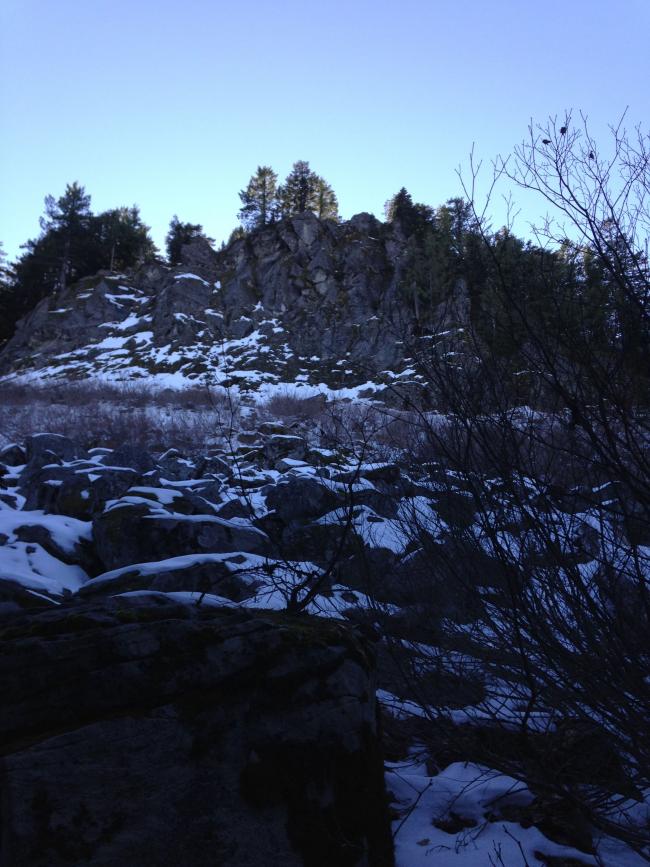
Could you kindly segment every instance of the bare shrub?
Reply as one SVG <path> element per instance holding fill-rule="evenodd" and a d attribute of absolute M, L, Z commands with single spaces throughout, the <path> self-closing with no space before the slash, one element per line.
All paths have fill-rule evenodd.
<path fill-rule="evenodd" d="M 42 430 L 67 436 L 88 448 L 97 446 L 116 447 L 124 443 L 133 443 L 154 452 L 174 447 L 191 454 L 200 454 L 220 441 L 225 423 L 231 426 L 239 410 L 238 403 L 216 391 L 194 388 L 187 394 L 170 390 L 159 391 L 140 383 L 118 384 L 95 382 L 60 382 L 44 384 L 19 384 L 10 382 L 0 383 L 0 436 L 6 441 L 21 441 L 28 435 Z"/>
<path fill-rule="evenodd" d="M 260 417 L 267 420 L 278 419 L 288 423 L 299 421 L 314 422 L 321 418 L 326 410 L 328 401 L 325 395 L 319 394 L 304 397 L 295 391 L 286 390 L 282 392 L 277 392 L 263 402 L 259 404 L 257 408 Z"/>
<path fill-rule="evenodd" d="M 563 813 L 574 826 L 592 827 L 624 839 L 638 854 L 650 862 L 650 830 L 642 803 L 650 787 L 650 656 L 647 638 L 650 627 L 650 440 L 645 369 L 639 366 L 639 347 L 650 345 L 648 303 L 650 288 L 647 261 L 635 251 L 647 249 L 650 156 L 647 137 L 626 138 L 620 126 L 613 129 L 613 157 L 604 163 L 586 126 L 581 137 L 567 121 L 531 131 L 530 140 L 497 169 L 525 188 L 536 190 L 571 220 L 610 278 L 613 296 L 608 340 L 585 325 L 581 284 L 547 282 L 546 320 L 521 303 L 521 288 L 509 282 L 508 271 L 495 261 L 496 286 L 512 330 L 521 335 L 518 360 L 527 382 L 516 381 L 510 358 L 487 350 L 484 334 L 468 320 L 460 330 L 442 329 L 426 343 L 410 347 L 417 367 L 447 417 L 440 425 L 415 405 L 418 449 L 411 456 L 412 471 L 431 487 L 438 518 L 445 517 L 445 531 L 437 538 L 424 511 L 413 510 L 404 524 L 416 547 L 412 572 L 406 574 L 419 604 L 411 606 L 413 639 L 434 646 L 401 660 L 410 695 L 419 695 L 432 753 L 477 759 L 528 783 L 548 810 Z M 431 702 L 431 678 L 443 674 L 460 676 L 469 668 L 479 674 L 485 693 L 483 700 L 456 712 Z M 548 239 L 567 238 L 547 221 L 544 230 Z M 483 233 L 486 257 L 494 255 L 490 237 Z M 461 502 L 468 504 L 472 519 L 465 520 Z M 559 310 L 573 314 L 563 322 Z"/>

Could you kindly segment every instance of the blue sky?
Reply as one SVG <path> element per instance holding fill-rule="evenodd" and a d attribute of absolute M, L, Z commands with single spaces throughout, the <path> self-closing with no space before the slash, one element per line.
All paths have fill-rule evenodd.
<path fill-rule="evenodd" d="M 645 0 L 547 0 L 464 0 L 354 0 L 313 3 L 295 0 L 184 0 L 2 0 L 0 7 L 0 239 L 12 258 L 26 238 L 36 237 L 45 194 L 61 195 L 67 182 L 78 179 L 92 196 L 93 210 L 137 203 L 158 244 L 162 243 L 171 215 L 203 224 L 208 233 L 221 242 L 237 224 L 238 194 L 258 164 L 271 164 L 283 179 L 296 159 L 304 159 L 336 189 L 344 218 L 366 209 L 382 217 L 384 200 L 405 185 L 416 199 L 436 206 L 460 191 L 455 169 L 466 165 L 472 143 L 485 162 L 507 152 L 526 135 L 527 123 L 572 109 L 585 111 L 598 134 L 628 106 L 629 125 L 648 121 L 650 69 L 650 4 Z M 525 205 L 524 217 L 542 213 L 543 205 Z"/>

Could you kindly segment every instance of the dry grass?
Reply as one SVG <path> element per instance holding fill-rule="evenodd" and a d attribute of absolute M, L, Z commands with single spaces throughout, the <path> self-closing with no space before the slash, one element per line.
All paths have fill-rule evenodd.
<path fill-rule="evenodd" d="M 318 394 L 313 396 L 303 397 L 288 391 L 286 392 L 278 392 L 258 406 L 258 415 L 264 420 L 280 420 L 288 424 L 298 421 L 309 422 L 318 422 L 326 412 L 328 402 L 325 395 Z"/>
<path fill-rule="evenodd" d="M 40 431 L 56 433 L 72 438 L 86 448 L 101 446 L 113 448 L 125 443 L 132 443 L 156 452 L 173 447 L 189 453 L 199 453 L 219 442 L 224 428 L 233 425 L 239 412 L 238 403 L 227 400 L 221 394 L 198 388 L 179 391 L 169 389 L 159 390 L 140 384 L 118 385 L 86 382 L 39 385 L 0 383 L 0 442 L 24 440 L 27 435 Z"/>

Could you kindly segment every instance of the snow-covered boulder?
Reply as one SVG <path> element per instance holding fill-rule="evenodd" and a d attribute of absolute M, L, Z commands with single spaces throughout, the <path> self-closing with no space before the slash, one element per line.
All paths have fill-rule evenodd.
<path fill-rule="evenodd" d="M 135 563 L 158 560 L 188 554 L 213 552 L 217 553 L 243 551 L 253 553 L 267 553 L 272 545 L 266 534 L 244 521 L 229 521 L 212 514 L 195 514 L 189 515 L 171 511 L 147 498 L 135 496 L 123 498 L 110 506 L 93 524 L 93 537 L 99 559 L 106 569 L 113 569 Z"/>

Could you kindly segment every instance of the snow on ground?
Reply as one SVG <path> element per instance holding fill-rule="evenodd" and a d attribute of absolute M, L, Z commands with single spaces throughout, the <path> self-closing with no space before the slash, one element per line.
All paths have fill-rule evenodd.
<path fill-rule="evenodd" d="M 38 590 L 61 597 L 66 591 L 73 592 L 80 588 L 88 579 L 87 574 L 78 566 L 66 564 L 46 551 L 40 544 L 15 541 L 6 544 L 0 548 L 0 578 L 14 582 L 30 590 Z"/>
<path fill-rule="evenodd" d="M 201 553 L 182 555 L 158 561 L 134 563 L 99 575 L 87 582 L 89 586 L 97 585 L 116 580 L 127 574 L 136 574 L 142 576 L 153 576 L 162 574 L 166 572 L 189 569 L 195 566 L 202 566 L 212 564 L 224 564 L 229 571 L 243 575 L 254 574 L 265 569 L 268 562 L 267 558 L 249 553 L 238 552 L 234 553 Z M 306 569 L 313 564 L 295 564 Z"/>
<path fill-rule="evenodd" d="M 398 517 L 394 519 L 383 517 L 368 506 L 359 506 L 354 508 L 351 525 L 355 532 L 362 538 L 368 547 L 387 549 L 398 555 L 404 554 L 413 539 L 412 529 L 414 525 L 427 530 L 435 540 L 442 536 L 448 528 L 447 524 L 432 510 L 430 501 L 426 497 L 403 498 L 398 509 Z M 345 524 L 348 518 L 348 508 L 338 508 L 319 519 L 316 523 L 326 525 Z M 325 483 L 329 488 L 346 490 L 344 485 L 334 485 Z M 364 484 L 353 485 L 353 490 L 363 490 Z M 418 518 L 418 524 L 414 524 L 414 517 Z M 366 484 L 370 490 L 374 487 L 370 484 Z"/>
<path fill-rule="evenodd" d="M 91 540 L 91 524 L 74 518 L 62 515 L 47 514 L 42 511 L 16 511 L 0 501 L 0 534 L 12 537 L 18 527 L 25 527 L 36 526 L 45 528 L 59 547 L 65 551 L 71 552 L 84 540 Z"/>
<path fill-rule="evenodd" d="M 599 840 L 596 856 L 551 841 L 533 826 L 527 828 L 505 818 L 533 802 L 533 796 L 526 786 L 511 777 L 473 763 L 453 763 L 436 775 L 430 775 L 425 764 L 416 754 L 410 761 L 387 764 L 386 783 L 399 817 L 393 823 L 397 867 L 531 867 L 548 864 L 548 857 L 573 859 L 572 864 L 599 867 L 639 867 L 647 863 L 621 842 L 608 837 Z"/>
<path fill-rule="evenodd" d="M 125 331 L 136 327 L 143 322 L 152 322 L 152 316 L 150 315 L 142 316 L 137 313 L 133 312 L 123 320 L 108 323 L 104 323 L 99 326 L 101 328 L 111 328 L 117 331 Z"/>
<path fill-rule="evenodd" d="M 0 579 L 16 583 L 31 591 L 40 591 L 59 597 L 68 592 L 74 592 L 88 580 L 88 576 L 79 566 L 66 563 L 47 551 L 38 541 L 22 541 L 18 536 L 21 529 L 27 530 L 42 529 L 54 547 L 64 553 L 71 553 L 82 541 L 90 539 L 91 525 L 70 517 L 46 514 L 41 511 L 17 511 L 0 501 L 0 537 L 5 541 L 0 547 Z"/>
<path fill-rule="evenodd" d="M 188 279 L 192 279 L 198 281 L 207 286 L 210 285 L 208 282 L 199 276 L 192 273 L 185 273 L 183 274 L 175 275 L 174 280 Z"/>

